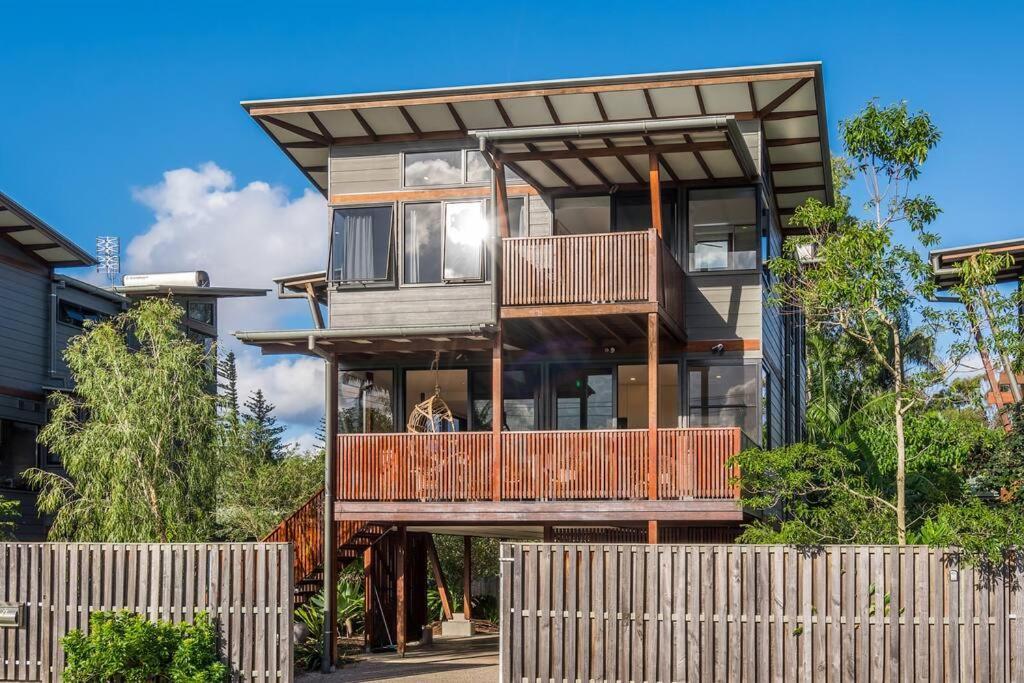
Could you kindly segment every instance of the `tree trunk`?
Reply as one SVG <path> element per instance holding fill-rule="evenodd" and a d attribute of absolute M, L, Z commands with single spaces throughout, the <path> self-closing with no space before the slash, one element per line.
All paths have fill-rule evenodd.
<path fill-rule="evenodd" d="M 898 396 L 895 402 L 895 423 L 897 458 L 896 488 L 897 498 L 896 504 L 897 526 L 897 539 L 899 545 L 905 545 L 907 541 L 906 532 L 906 452 L 903 407 L 902 399 Z"/>
<path fill-rule="evenodd" d="M 905 545 L 907 540 L 906 509 L 906 445 L 904 423 L 904 405 L 903 400 L 904 380 L 904 371 L 900 331 L 895 326 L 891 326 L 893 345 L 893 361 L 895 397 L 894 410 L 897 458 L 896 491 L 897 540 L 899 545 Z"/>
<path fill-rule="evenodd" d="M 1013 401 L 1018 404 L 1024 402 L 1024 397 L 1013 368 L 1013 360 L 1009 353 L 1002 344 L 1000 338 L 996 320 L 989 301 L 987 290 L 983 286 L 980 290 L 980 297 L 992 335 L 994 345 L 1001 359 L 1003 370 L 1007 377 Z M 994 388 L 998 390 L 998 385 Z"/>

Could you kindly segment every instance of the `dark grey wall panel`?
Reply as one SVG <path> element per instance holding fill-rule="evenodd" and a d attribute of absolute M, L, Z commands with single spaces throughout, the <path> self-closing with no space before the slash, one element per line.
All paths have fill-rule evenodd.
<path fill-rule="evenodd" d="M 352 290 L 332 291 L 329 296 L 330 327 L 337 329 L 354 329 L 370 331 L 374 328 L 401 326 L 436 326 L 441 325 L 460 326 L 494 324 L 494 317 L 491 305 L 491 284 L 474 284 L 428 287 L 407 287 L 396 289 L 357 291 Z"/>

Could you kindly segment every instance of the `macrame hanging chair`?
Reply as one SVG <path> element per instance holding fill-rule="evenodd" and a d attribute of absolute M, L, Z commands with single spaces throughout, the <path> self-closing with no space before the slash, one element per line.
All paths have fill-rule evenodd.
<path fill-rule="evenodd" d="M 433 433 L 453 431 L 456 423 L 448 405 L 441 397 L 441 392 L 439 384 L 439 364 L 440 352 L 435 352 L 435 356 L 430 369 L 434 372 L 434 390 L 431 396 L 417 404 L 411 412 L 407 424 L 407 431 L 411 433 Z"/>

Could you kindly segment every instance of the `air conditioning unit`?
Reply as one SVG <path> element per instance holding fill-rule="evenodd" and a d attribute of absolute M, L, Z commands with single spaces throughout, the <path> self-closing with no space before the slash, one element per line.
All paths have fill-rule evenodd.
<path fill-rule="evenodd" d="M 160 273 L 129 275 L 123 275 L 123 286 L 127 287 L 138 286 L 194 287 L 210 287 L 210 279 L 208 273 L 204 271 L 192 271 L 188 272 Z"/>

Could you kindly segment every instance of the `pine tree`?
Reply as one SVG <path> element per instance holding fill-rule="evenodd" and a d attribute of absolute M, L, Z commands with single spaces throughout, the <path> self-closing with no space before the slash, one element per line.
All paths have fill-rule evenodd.
<path fill-rule="evenodd" d="M 326 420 L 324 416 L 321 416 L 317 427 L 314 434 L 314 448 L 321 451 L 325 450 L 326 442 Z"/>
<path fill-rule="evenodd" d="M 275 406 L 266 399 L 261 390 L 257 388 L 245 402 L 246 413 L 243 418 L 243 423 L 250 431 L 253 454 L 262 456 L 265 460 L 274 460 L 281 456 L 283 452 L 281 434 L 285 431 L 285 427 L 277 424 L 277 419 L 273 414 Z"/>
<path fill-rule="evenodd" d="M 217 375 L 221 381 L 218 385 L 219 394 L 218 403 L 224 418 L 230 425 L 237 426 L 239 419 L 239 400 L 237 382 L 237 373 L 236 358 L 234 352 L 228 352 L 224 358 L 217 363 Z"/>

